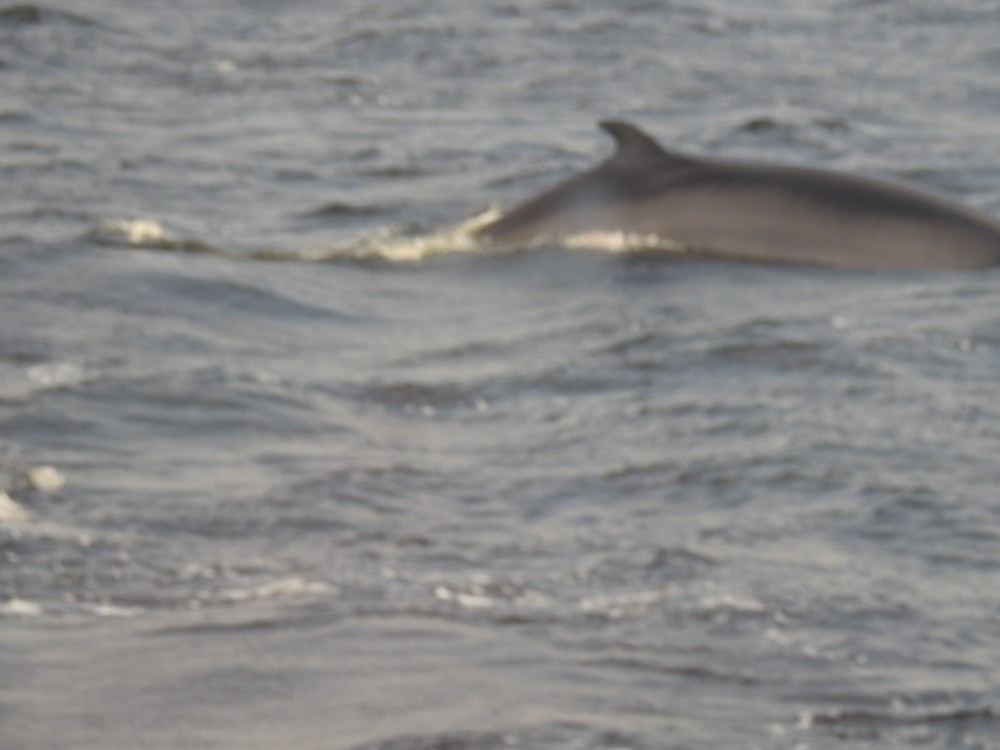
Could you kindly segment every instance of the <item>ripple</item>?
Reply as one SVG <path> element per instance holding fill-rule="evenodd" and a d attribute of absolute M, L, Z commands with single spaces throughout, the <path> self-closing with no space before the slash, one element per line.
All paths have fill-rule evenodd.
<path fill-rule="evenodd" d="M 305 212 L 300 215 L 309 218 L 338 218 L 360 216 L 360 217 L 384 214 L 391 210 L 387 207 L 375 205 L 352 204 L 338 201 L 334 201 Z"/>

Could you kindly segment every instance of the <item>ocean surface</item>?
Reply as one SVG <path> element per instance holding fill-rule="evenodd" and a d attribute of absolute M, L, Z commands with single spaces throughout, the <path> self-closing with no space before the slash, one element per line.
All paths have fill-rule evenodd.
<path fill-rule="evenodd" d="M 883 750 L 887 748 L 998 750 L 1000 740 L 1000 271 L 868 273 L 707 261 L 613 248 L 479 248 L 463 226 L 605 158 L 612 146 L 593 123 L 623 117 L 686 153 L 813 165 L 904 180 L 1000 216 L 1000 10 L 994 0 L 626 0 L 237 1 L 54 1 L 0 6 L 0 746 L 4 750 L 499 750 L 507 748 L 605 750 Z"/>

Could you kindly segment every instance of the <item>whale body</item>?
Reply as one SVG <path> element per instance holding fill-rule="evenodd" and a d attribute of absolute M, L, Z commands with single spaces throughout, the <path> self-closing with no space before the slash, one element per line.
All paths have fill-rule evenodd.
<path fill-rule="evenodd" d="M 564 242 L 596 233 L 615 233 L 640 238 L 642 247 L 658 246 L 687 254 L 749 261 L 866 269 L 977 268 L 1000 264 L 1000 222 L 985 214 L 905 185 L 822 169 L 698 158 L 667 151 L 638 127 L 619 120 L 598 123 L 615 140 L 616 152 L 598 167 L 568 179 L 475 230 L 476 236 L 487 242 L 508 245 Z"/>

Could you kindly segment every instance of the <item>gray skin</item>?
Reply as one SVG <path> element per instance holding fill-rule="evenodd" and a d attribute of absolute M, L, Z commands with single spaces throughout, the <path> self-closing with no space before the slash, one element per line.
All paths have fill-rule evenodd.
<path fill-rule="evenodd" d="M 643 131 L 623 121 L 604 121 L 599 125 L 615 139 L 617 150 L 611 158 L 590 171 L 577 175 L 516 207 L 475 232 L 479 238 L 503 245 L 548 242 L 592 232 L 622 232 L 662 241 L 663 246 L 698 255 L 762 262 L 806 264 L 833 267 L 869 269 L 977 268 L 1000 264 L 1000 221 L 947 200 L 890 182 L 818 169 L 694 158 L 666 151 Z"/>

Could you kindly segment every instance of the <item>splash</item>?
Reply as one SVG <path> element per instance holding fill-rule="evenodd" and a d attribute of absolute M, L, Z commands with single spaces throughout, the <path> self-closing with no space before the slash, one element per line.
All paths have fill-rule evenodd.
<path fill-rule="evenodd" d="M 379 260 L 395 263 L 413 263 L 440 256 L 468 253 L 481 249 L 482 243 L 475 235 L 477 229 L 495 220 L 500 214 L 499 209 L 490 209 L 455 226 L 424 235 L 408 236 L 393 230 L 383 230 L 336 245 L 302 250 L 270 250 L 253 253 L 250 257 L 255 260 L 284 261 L 295 260 L 317 262 L 339 260 Z"/>

